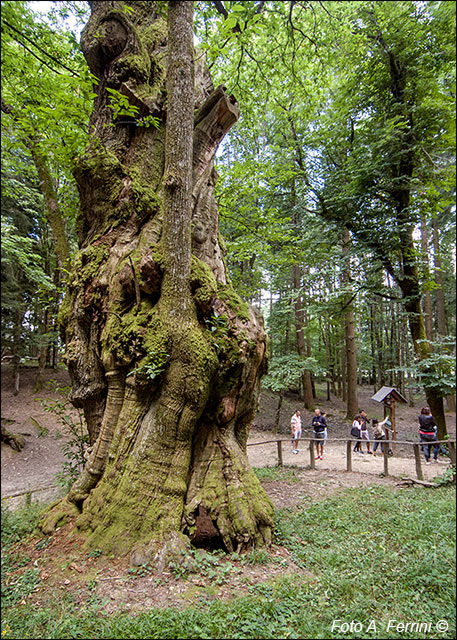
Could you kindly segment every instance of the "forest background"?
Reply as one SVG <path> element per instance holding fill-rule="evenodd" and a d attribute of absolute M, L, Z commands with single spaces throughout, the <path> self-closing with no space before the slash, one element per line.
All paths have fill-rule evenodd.
<path fill-rule="evenodd" d="M 314 407 L 316 382 L 325 381 L 328 400 L 333 393 L 347 401 L 348 417 L 358 412 L 357 384 L 394 386 L 409 398 L 422 384 L 439 424 L 441 437 L 446 435 L 442 398 L 447 398 L 447 410 L 455 410 L 455 127 L 454 2 L 343 3 L 339 2 L 196 3 L 196 39 L 200 56 L 206 58 L 216 86 L 223 83 L 239 102 L 242 116 L 219 150 L 217 195 L 221 233 L 226 243 L 226 259 L 233 284 L 244 300 L 263 309 L 271 347 L 271 365 L 263 385 L 278 393 L 279 405 L 286 390 L 299 390 L 308 409 Z M 40 387 L 43 368 L 60 362 L 64 348 L 59 337 L 59 312 L 72 255 L 77 250 L 78 195 L 73 175 L 74 162 L 88 143 L 88 119 L 94 96 L 91 75 L 79 50 L 78 31 L 87 18 L 88 6 L 82 2 L 39 3 L 9 2 L 2 3 L 2 362 L 13 362 L 18 388 L 20 365 L 38 360 L 36 388 Z M 138 126 L 154 126 L 154 121 L 140 118 L 134 105 L 113 90 L 111 106 L 115 117 L 135 118 Z M 38 5 L 50 5 L 48 14 L 37 13 Z"/>
<path fill-rule="evenodd" d="M 300 393 L 302 405 L 312 410 L 317 394 L 344 400 L 349 418 L 358 411 L 360 387 L 395 386 L 412 403 L 419 388 L 437 419 L 440 437 L 446 437 L 445 408 L 455 410 L 455 2 L 195 2 L 196 69 L 206 60 L 216 86 L 222 83 L 240 104 L 241 118 L 228 134 L 217 156 L 220 244 L 235 291 L 263 311 L 270 344 L 270 367 L 262 385 L 274 393 L 278 412 L 286 392 Z M 250 501 L 234 493 L 231 474 L 222 474 L 230 499 L 214 500 L 210 482 L 206 508 L 232 506 L 230 522 L 213 517 L 231 552 L 239 540 L 238 514 L 250 516 L 267 541 L 275 543 L 267 550 L 246 545 L 245 553 L 211 554 L 192 549 L 187 560 L 170 564 L 171 574 L 160 575 L 153 554 L 130 562 L 115 545 L 129 539 L 99 515 L 95 498 L 108 487 L 112 474 L 102 479 L 78 522 L 94 530 L 89 547 L 76 548 L 74 524 L 50 510 L 29 539 L 37 518 L 28 509 L 25 528 L 6 510 L 6 538 L 3 637 L 164 637 L 203 637 L 275 637 L 328 637 L 333 618 L 409 620 L 413 606 L 427 620 L 448 620 L 449 637 L 455 636 L 453 487 L 398 490 L 392 478 L 341 474 L 358 488 L 328 499 L 334 480 L 329 470 L 310 472 L 296 468 L 247 470 L 235 487 L 248 490 Z M 47 367 L 64 366 L 75 354 L 65 353 L 61 326 L 79 314 L 78 301 L 99 307 L 92 321 L 115 329 L 119 307 L 107 307 L 93 284 L 103 259 L 94 246 L 77 250 L 91 222 L 80 210 L 105 213 L 111 230 L 128 229 L 128 208 L 113 207 L 120 219 L 110 218 L 108 188 L 120 167 L 108 153 L 103 164 L 90 163 L 101 150 L 88 128 L 97 92 L 108 94 L 112 118 L 98 120 L 100 140 L 131 132 L 131 139 L 147 138 L 137 128 L 161 128 L 154 116 L 144 115 L 138 93 L 121 93 L 91 74 L 80 51 L 79 30 L 89 19 L 88 2 L 2 2 L 2 362 L 12 371 L 18 400 L 25 366 L 34 365 L 36 394 L 48 376 Z M 126 325 L 138 314 L 143 322 L 154 317 L 143 311 L 157 291 L 138 291 L 135 264 L 125 256 L 124 274 L 131 275 Z M 227 320 L 207 313 L 199 319 L 222 363 L 227 352 Z M 126 474 L 131 506 L 141 525 L 157 513 L 142 499 L 152 487 Z M 141 366 L 153 381 L 168 363 L 145 358 L 139 347 L 135 362 L 121 367 L 141 387 Z M 130 198 L 150 213 L 158 201 L 131 166 Z M 117 57 L 116 38 L 92 31 L 86 45 L 100 37 L 108 62 Z M 112 3 L 120 21 L 127 25 L 141 4 Z M 127 54 L 117 68 L 141 77 L 141 60 Z M 277 499 L 274 523 L 254 473 Z M 161 34 L 153 30 L 155 70 L 160 81 Z M 131 455 L 137 474 L 175 492 L 154 473 L 143 473 Z M 93 192 L 81 194 L 83 158 Z M 80 281 L 80 295 L 65 303 L 64 292 Z M 124 527 L 136 528 L 129 511 L 117 510 Z M 179 510 L 169 507 L 169 493 L 158 496 L 174 519 Z M 233 295 L 230 304 L 242 315 L 246 308 Z M 244 460 L 220 447 L 230 464 Z M 147 614 L 127 617 L 131 603 Z M 312 486 L 321 502 L 303 494 Z M 159 12 L 179 4 L 158 2 Z M 186 609 L 157 611 L 171 603 Z M 190 495 L 185 483 L 175 483 L 180 492 Z M 433 540 L 433 559 L 423 570 Z M 190 470 L 199 475 L 198 457 Z M 74 505 L 83 499 L 73 490 Z"/>

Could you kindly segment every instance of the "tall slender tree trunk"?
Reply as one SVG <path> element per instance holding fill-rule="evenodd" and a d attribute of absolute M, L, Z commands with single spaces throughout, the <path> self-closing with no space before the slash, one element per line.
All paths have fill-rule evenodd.
<path fill-rule="evenodd" d="M 322 340 L 324 344 L 325 350 L 325 362 L 326 394 L 326 400 L 329 402 L 331 399 L 330 393 L 331 379 L 332 378 L 330 368 L 329 345 L 329 341 L 327 331 L 321 317 L 319 317 L 319 321 L 320 335 L 322 336 Z"/>
<path fill-rule="evenodd" d="M 14 387 L 14 395 L 18 395 L 20 388 L 20 363 L 23 352 L 22 339 L 22 327 L 24 318 L 24 314 L 22 308 L 18 307 L 15 313 L 15 320 L 13 340 L 13 360 L 12 358 L 13 365 Z"/>
<path fill-rule="evenodd" d="M 344 303 L 345 309 L 344 315 L 345 320 L 346 356 L 347 378 L 347 416 L 350 418 L 357 414 L 358 410 L 357 377 L 357 365 L 356 350 L 355 327 L 354 314 L 351 291 L 346 294 Z M 347 256 L 351 241 L 349 230 L 345 227 L 343 238 L 343 254 Z M 350 262 L 349 257 L 347 257 L 344 275 L 344 281 L 347 286 L 351 281 Z"/>
<path fill-rule="evenodd" d="M 441 337 L 448 336 L 447 323 L 447 318 L 444 295 L 443 282 L 440 245 L 438 224 L 436 219 L 433 219 L 432 226 L 433 224 L 434 266 L 434 276 L 437 287 L 435 292 L 437 315 L 437 332 Z"/>
<path fill-rule="evenodd" d="M 278 402 L 275 415 L 275 419 L 273 428 L 272 432 L 275 434 L 278 433 L 280 420 L 281 411 L 282 403 L 283 405 L 284 393 L 285 393 L 284 389 L 281 389 L 278 396 Z"/>
<path fill-rule="evenodd" d="M 300 264 L 294 262 L 293 269 L 293 283 L 295 299 L 294 306 L 294 310 L 296 333 L 296 340 L 297 350 L 300 356 L 305 359 L 308 355 L 306 342 L 304 333 L 305 317 L 303 298 L 304 284 L 300 268 Z M 313 408 L 313 392 L 311 378 L 311 371 L 305 370 L 302 375 L 303 398 L 305 407 L 310 410 Z M 296 196 L 295 181 L 293 178 L 292 183 L 292 197 L 291 206 L 293 211 L 295 211 L 296 203 Z M 298 228 L 299 217 L 294 213 L 293 219 L 294 225 Z"/>
<path fill-rule="evenodd" d="M 391 51 L 386 58 L 391 79 L 390 90 L 396 115 L 402 114 L 407 125 L 402 131 L 396 143 L 395 155 L 392 159 L 391 168 L 392 187 L 389 194 L 393 204 L 399 237 L 400 270 L 396 273 L 390 264 L 390 271 L 401 289 L 404 308 L 408 315 L 408 323 L 416 357 L 420 363 L 429 362 L 432 350 L 426 335 L 424 317 L 421 305 L 421 293 L 417 260 L 413 236 L 415 225 L 415 220 L 410 211 L 411 180 L 413 175 L 415 158 L 413 151 L 415 143 L 414 122 L 415 115 L 408 104 L 406 89 L 409 69 Z M 443 398 L 434 386 L 425 382 L 424 387 L 425 394 L 438 428 L 438 439 L 444 439 L 447 435 Z M 433 364 L 426 363 L 422 368 L 425 374 L 435 374 L 436 370 Z"/>
<path fill-rule="evenodd" d="M 296 296 L 294 304 L 297 349 L 300 356 L 306 359 L 307 355 L 307 351 L 304 334 L 304 312 L 301 292 L 302 284 L 300 271 L 300 267 L 296 263 L 293 268 L 294 291 Z M 304 405 L 309 410 L 313 408 L 313 399 L 310 370 L 304 370 L 302 377 L 302 382 L 304 398 Z"/>
<path fill-rule="evenodd" d="M 130 553 L 136 565 L 175 552 L 200 536 L 209 523 L 219 543 L 229 551 L 270 544 L 274 509 L 249 464 L 245 450 L 250 426 L 257 409 L 261 377 L 267 369 L 266 338 L 260 313 L 244 304 L 227 281 L 218 232 L 218 216 L 214 193 L 215 180 L 214 159 L 218 144 L 238 117 L 238 106 L 222 87 L 214 90 L 207 70 L 199 63 L 192 75 L 193 55 L 192 2 L 168 2 L 168 26 L 160 16 L 156 3 L 137 1 L 129 15 L 106 2 L 91 2 L 92 15 L 82 34 L 82 48 L 92 72 L 100 78 L 91 129 L 100 144 L 89 147 L 75 169 L 81 197 L 80 250 L 77 255 L 60 319 L 66 330 L 68 367 L 72 377 L 72 402 L 84 408 L 94 444 L 85 468 L 64 501 L 55 506 L 41 521 L 42 531 L 50 531 L 68 513 L 78 512 L 77 526 L 89 545 L 118 554 Z M 141 128 L 135 123 L 111 122 L 108 87 L 121 91 L 145 114 L 159 118 L 159 128 Z"/>
<path fill-rule="evenodd" d="M 347 352 L 346 348 L 342 348 L 340 352 L 340 376 L 342 388 L 341 397 L 343 402 L 347 403 Z M 345 341 L 344 332 L 342 336 L 342 341 Z"/>
<path fill-rule="evenodd" d="M 437 287 L 435 293 L 436 299 L 437 321 L 437 332 L 439 336 L 444 337 L 448 335 L 447 317 L 446 310 L 443 284 L 443 280 L 441 262 L 441 256 L 439 234 L 438 224 L 435 217 L 432 224 L 433 228 L 434 264 L 434 276 Z M 454 394 L 446 397 L 447 410 L 456 412 L 456 396 Z"/>
<path fill-rule="evenodd" d="M 25 142 L 30 151 L 38 175 L 41 192 L 45 201 L 47 218 L 53 233 L 55 246 L 55 250 L 60 266 L 68 269 L 70 254 L 69 247 L 65 229 L 64 220 L 60 209 L 56 192 L 50 169 L 48 165 L 46 157 L 40 151 L 38 142 L 34 136 L 31 135 L 26 138 Z M 9 114 L 16 119 L 16 114 L 13 107 L 2 100 L 1 105 L 2 111 Z"/>
<path fill-rule="evenodd" d="M 401 259 L 404 273 L 398 278 L 402 294 L 404 308 L 408 315 L 408 323 L 417 360 L 421 362 L 429 359 L 433 350 L 426 336 L 424 318 L 422 311 L 418 267 L 415 257 L 415 251 L 413 239 L 413 227 L 407 224 L 409 199 L 409 193 L 402 193 L 398 195 L 397 216 L 402 225 L 400 235 Z M 432 386 L 425 384 L 424 389 L 428 405 L 429 405 L 438 427 L 438 439 L 444 439 L 447 435 L 443 398 Z M 425 373 L 434 373 L 433 364 L 423 368 Z"/>
<path fill-rule="evenodd" d="M 429 249 L 427 222 L 423 216 L 421 219 L 421 233 L 422 255 L 422 263 L 423 277 L 425 285 L 425 289 L 423 299 L 423 309 L 425 329 L 427 340 L 433 341 L 433 323 L 432 302 L 430 288 L 428 283 L 430 282 L 430 272 Z"/>

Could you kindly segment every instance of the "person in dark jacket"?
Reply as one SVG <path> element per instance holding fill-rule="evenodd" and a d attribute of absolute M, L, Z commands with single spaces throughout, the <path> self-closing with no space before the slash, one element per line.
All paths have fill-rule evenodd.
<path fill-rule="evenodd" d="M 325 412 L 316 409 L 312 421 L 312 426 L 314 431 L 314 435 L 315 439 L 317 452 L 316 459 L 324 459 L 324 447 L 327 437 L 327 425 L 326 416 Z"/>
<path fill-rule="evenodd" d="M 434 444 L 432 443 L 437 441 L 436 430 L 437 426 L 428 406 L 421 409 L 421 413 L 418 418 L 419 422 L 419 432 L 421 443 L 427 443 L 422 445 L 426 462 L 426 464 L 430 464 L 430 459 L 432 444 L 434 450 L 433 455 L 434 462 L 438 463 L 439 444 Z"/>

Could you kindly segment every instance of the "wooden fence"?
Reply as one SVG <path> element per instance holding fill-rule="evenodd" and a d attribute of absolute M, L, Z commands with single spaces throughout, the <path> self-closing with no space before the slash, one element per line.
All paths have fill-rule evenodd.
<path fill-rule="evenodd" d="M 29 505 L 32 500 L 32 495 L 43 492 L 47 492 L 55 498 L 63 490 L 55 485 L 49 485 L 41 487 L 33 487 L 2 496 L 2 503 L 7 504 L 16 500 L 22 498 L 22 504 Z M 392 440 L 371 440 L 370 443 L 377 442 L 387 445 L 394 443 L 408 445 L 413 447 L 415 459 L 416 475 L 419 480 L 424 480 L 420 450 L 424 443 L 407 441 Z M 357 439 L 333 438 L 325 442 L 346 442 L 346 471 L 352 472 L 352 448 Z M 276 443 L 277 445 L 278 465 L 283 467 L 283 461 L 282 442 L 290 443 L 290 438 L 287 439 L 278 439 L 246 444 L 248 447 Z M 432 441 L 432 444 L 444 444 L 448 445 L 449 451 L 449 455 L 452 465 L 456 465 L 456 457 L 455 438 L 443 441 Z M 316 468 L 315 459 L 315 451 L 314 446 L 315 442 L 320 442 L 313 438 L 304 437 L 299 440 L 309 442 L 310 468 L 314 470 Z M 384 475 L 389 476 L 389 446 L 384 446 L 383 461 L 384 459 Z M 359 442 L 367 442 L 360 438 Z"/>
<path fill-rule="evenodd" d="M 1 496 L 2 505 L 14 510 L 14 509 L 25 506 L 29 506 L 32 502 L 46 502 L 51 499 L 55 499 L 63 494 L 63 489 L 53 484 L 49 484 L 44 486 L 38 487 L 39 486 L 25 488 L 15 492 Z"/>
<path fill-rule="evenodd" d="M 378 442 L 384 445 L 383 459 L 384 461 L 384 475 L 389 476 L 389 451 L 390 447 L 385 445 L 401 444 L 412 446 L 415 458 L 416 475 L 419 480 L 424 480 L 420 450 L 421 447 L 428 444 L 444 444 L 448 445 L 449 451 L 449 455 L 452 465 L 456 466 L 456 456 L 455 439 L 450 439 L 442 441 L 435 440 L 430 443 L 416 442 L 389 439 L 387 440 L 371 440 L 370 443 Z M 346 471 L 352 472 L 352 448 L 357 441 L 362 443 L 367 442 L 365 439 L 329 438 L 325 442 L 346 442 Z M 285 442 L 290 443 L 290 438 L 286 439 L 278 439 L 246 444 L 248 447 L 253 446 L 263 445 L 276 442 L 277 446 L 278 462 L 278 466 L 283 466 L 282 443 Z M 316 442 L 322 442 L 313 438 L 309 438 L 305 437 L 300 439 L 302 441 L 309 441 L 310 467 L 313 471 L 316 468 L 314 447 Z"/>

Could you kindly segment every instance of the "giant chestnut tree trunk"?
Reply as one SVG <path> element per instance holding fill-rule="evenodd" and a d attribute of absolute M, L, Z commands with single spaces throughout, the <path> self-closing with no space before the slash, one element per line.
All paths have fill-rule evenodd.
<path fill-rule="evenodd" d="M 134 562 L 148 561 L 168 540 L 198 539 L 200 523 L 209 524 L 227 550 L 241 550 L 271 542 L 273 508 L 247 461 L 246 446 L 250 424 L 257 410 L 260 379 L 266 368 L 266 339 L 261 316 L 242 302 L 227 280 L 214 193 L 215 178 L 214 159 L 218 144 L 239 116 L 237 102 L 220 87 L 215 90 L 201 60 L 194 66 L 192 2 L 168 2 L 168 26 L 153 1 L 129 3 L 134 12 L 124 10 L 124 2 L 91 2 L 91 17 L 82 34 L 82 47 L 91 70 L 100 79 L 91 124 L 91 142 L 75 171 L 81 197 L 80 246 L 60 317 L 66 332 L 68 365 L 72 380 L 72 402 L 84 410 L 93 446 L 85 469 L 64 500 L 42 517 L 41 528 L 49 532 L 66 512 L 78 512 L 77 525 L 92 546 L 119 554 L 131 553 Z M 133 117 L 121 115 L 113 120 L 108 88 L 117 90 L 139 109 L 137 118 L 157 117 L 158 126 L 141 127 Z"/>

